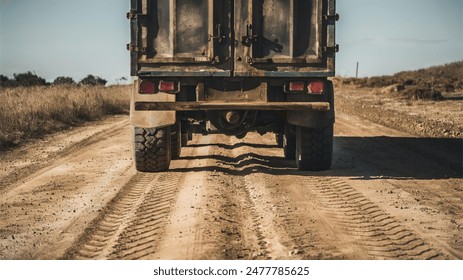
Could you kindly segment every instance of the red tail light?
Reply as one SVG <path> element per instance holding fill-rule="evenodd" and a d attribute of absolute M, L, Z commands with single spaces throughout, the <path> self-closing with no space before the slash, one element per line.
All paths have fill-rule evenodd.
<path fill-rule="evenodd" d="M 139 93 L 146 94 L 155 93 L 156 91 L 156 85 L 154 82 L 148 81 L 141 81 L 139 85 Z"/>
<path fill-rule="evenodd" d="M 166 81 L 160 81 L 159 86 L 159 91 L 164 92 L 172 93 L 176 93 L 179 92 L 179 83 L 172 82 Z"/>
<path fill-rule="evenodd" d="M 324 82 L 318 81 L 313 82 L 309 83 L 308 90 L 309 93 L 320 94 L 324 92 Z"/>
<path fill-rule="evenodd" d="M 289 91 L 292 92 L 300 92 L 305 90 L 305 83 L 303 82 L 290 82 L 289 85 Z"/>

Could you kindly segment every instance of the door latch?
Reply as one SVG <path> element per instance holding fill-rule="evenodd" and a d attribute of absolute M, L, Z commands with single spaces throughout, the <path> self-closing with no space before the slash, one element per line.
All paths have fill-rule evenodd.
<path fill-rule="evenodd" d="M 130 10 L 127 14 L 127 19 L 131 20 L 134 19 L 138 20 L 140 19 L 144 19 L 148 18 L 149 15 L 148 14 L 144 14 L 137 12 L 139 11 L 134 10 Z"/>
<path fill-rule="evenodd" d="M 249 47 L 258 40 L 258 35 L 253 35 L 253 29 L 252 25 L 248 23 L 246 26 L 246 35 L 244 36 L 242 36 L 242 44 L 245 46 Z"/>
<path fill-rule="evenodd" d="M 216 25 L 217 33 L 217 35 L 216 36 L 212 35 L 209 35 L 209 41 L 213 39 L 215 39 L 220 43 L 224 42 L 224 41 L 226 38 L 226 36 L 222 35 L 221 25 L 220 23 Z"/>

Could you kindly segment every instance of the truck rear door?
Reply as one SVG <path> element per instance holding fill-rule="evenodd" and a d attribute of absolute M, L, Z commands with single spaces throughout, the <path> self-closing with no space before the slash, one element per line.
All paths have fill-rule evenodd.
<path fill-rule="evenodd" d="M 234 25 L 237 44 L 235 50 L 235 56 L 234 75 L 239 76 L 290 76 L 294 74 L 302 75 L 317 72 L 329 72 L 324 61 L 327 42 L 327 22 L 323 20 L 323 14 L 334 13 L 334 0 L 323 1 L 319 0 L 235 0 L 234 13 Z"/>
<path fill-rule="evenodd" d="M 145 72 L 159 75 L 230 76 L 230 16 L 229 12 L 230 6 L 229 1 L 211 0 L 159 0 L 155 1 L 145 0 L 131 0 L 131 10 L 128 16 L 131 21 L 131 43 L 129 47 L 132 53 L 132 76 Z"/>
<path fill-rule="evenodd" d="M 334 75 L 334 57 L 335 43 L 334 38 L 335 0 L 159 0 L 155 1 L 145 0 L 131 0 L 132 6 L 129 16 L 132 27 L 132 42 L 129 46 L 132 52 L 132 75 L 182 76 L 261 77 L 294 77 L 327 76 Z"/>

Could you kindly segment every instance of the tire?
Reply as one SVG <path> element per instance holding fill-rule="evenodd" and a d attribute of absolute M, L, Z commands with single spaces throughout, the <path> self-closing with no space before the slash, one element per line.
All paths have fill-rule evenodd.
<path fill-rule="evenodd" d="M 177 159 L 180 157 L 181 149 L 181 135 L 180 124 L 176 124 L 171 126 L 171 155 L 172 159 Z"/>
<path fill-rule="evenodd" d="M 296 130 L 296 163 L 299 170 L 304 171 L 321 171 L 330 169 L 332 163 L 333 145 L 333 125 L 330 125 L 323 128 L 316 129 L 303 127 L 298 126 Z"/>
<path fill-rule="evenodd" d="M 294 160 L 296 156 L 296 136 L 294 132 L 294 127 L 289 125 L 290 124 L 286 124 L 284 129 L 283 142 L 284 158 L 290 160 Z"/>
<path fill-rule="evenodd" d="M 135 166 L 137 171 L 144 172 L 156 172 L 165 171 L 169 169 L 171 158 L 171 134 L 170 127 L 165 127 L 161 128 L 135 128 L 134 144 L 135 144 L 134 150 Z"/>

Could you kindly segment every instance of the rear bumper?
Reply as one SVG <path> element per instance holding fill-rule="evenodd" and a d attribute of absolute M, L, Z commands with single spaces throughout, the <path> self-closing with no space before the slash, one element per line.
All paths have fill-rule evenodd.
<path fill-rule="evenodd" d="M 216 102 L 204 101 L 202 102 L 134 102 L 135 111 L 185 111 L 208 110 L 266 110 L 273 111 L 278 110 L 282 111 L 291 110 L 304 110 L 324 112 L 330 111 L 330 102 Z"/>

